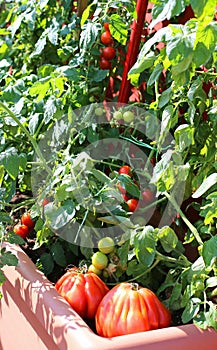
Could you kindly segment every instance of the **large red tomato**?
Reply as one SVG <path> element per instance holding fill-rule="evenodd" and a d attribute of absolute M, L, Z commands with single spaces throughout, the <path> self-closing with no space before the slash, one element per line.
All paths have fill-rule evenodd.
<path fill-rule="evenodd" d="M 59 294 L 66 299 L 66 300 L 75 311 L 83 318 L 90 319 L 94 319 L 97 308 L 100 302 L 105 295 L 109 290 L 109 289 L 106 285 L 95 273 L 91 272 L 83 273 L 76 268 L 69 269 L 56 283 L 55 287 Z"/>
<path fill-rule="evenodd" d="M 104 297 L 99 305 L 95 318 L 96 326 L 96 330 L 99 335 L 105 337 L 112 337 L 162 328 L 169 326 L 171 321 L 171 314 L 152 291 L 146 288 L 141 287 L 136 284 L 124 282 L 117 285 L 110 290 Z"/>

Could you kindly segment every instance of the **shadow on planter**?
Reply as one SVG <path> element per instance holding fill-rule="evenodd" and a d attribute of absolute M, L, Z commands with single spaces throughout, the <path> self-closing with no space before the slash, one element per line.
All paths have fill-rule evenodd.
<path fill-rule="evenodd" d="M 88 326 L 56 291 L 54 287 L 41 272 L 37 270 L 35 266 L 28 256 L 24 253 L 20 247 L 5 245 L 19 258 L 19 265 L 16 267 L 5 267 L 4 270 L 7 280 L 3 285 L 2 289 L 3 297 L 0 302 L 0 327 L 1 331 L 0 350 L 14 350 L 21 349 L 25 350 L 31 348 L 31 350 L 85 350 L 134 350 L 184 350 L 212 350 L 216 349 L 217 343 L 217 332 L 212 329 L 204 331 L 193 325 L 189 325 L 174 327 L 122 336 L 109 339 L 100 337 L 93 332 Z"/>

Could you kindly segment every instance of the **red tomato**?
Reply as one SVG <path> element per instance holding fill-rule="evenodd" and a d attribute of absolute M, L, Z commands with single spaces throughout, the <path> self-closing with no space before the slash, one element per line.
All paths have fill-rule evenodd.
<path fill-rule="evenodd" d="M 42 204 L 43 207 L 47 205 L 49 202 L 50 201 L 46 198 L 44 198 Z"/>
<path fill-rule="evenodd" d="M 109 46 L 102 49 L 102 57 L 103 57 L 107 60 L 111 60 L 115 57 L 116 53 L 116 51 L 113 47 Z"/>
<path fill-rule="evenodd" d="M 15 225 L 13 230 L 16 234 L 20 236 L 24 239 L 28 236 L 29 232 L 29 227 L 25 225 L 21 224 L 20 225 L 19 223 Z"/>
<path fill-rule="evenodd" d="M 21 218 L 21 222 L 22 224 L 27 226 L 31 229 L 35 226 L 35 222 L 31 219 L 31 217 L 29 213 L 24 213 Z"/>
<path fill-rule="evenodd" d="M 136 209 L 138 205 L 138 200 L 134 198 L 132 198 L 126 201 L 127 206 L 128 204 L 128 209 L 130 212 L 134 212 Z"/>
<path fill-rule="evenodd" d="M 101 38 L 101 40 L 102 44 L 107 45 L 109 45 L 113 43 L 113 40 L 109 31 L 107 29 L 106 31 L 102 33 Z"/>
<path fill-rule="evenodd" d="M 147 189 L 142 192 L 142 198 L 143 196 L 142 203 L 144 206 L 149 204 L 153 202 L 154 198 L 154 194 L 151 190 L 147 188 Z"/>
<path fill-rule="evenodd" d="M 59 294 L 66 299 L 66 300 L 70 305 L 82 318 L 91 319 L 95 318 L 96 311 L 99 304 L 102 299 L 109 290 L 105 283 L 93 272 L 84 273 L 80 272 L 77 268 L 73 268 L 69 270 L 56 282 L 55 287 Z"/>
<path fill-rule="evenodd" d="M 130 175 L 131 171 L 131 167 L 127 165 L 122 166 L 119 170 L 119 174 L 123 174 Z"/>
<path fill-rule="evenodd" d="M 109 31 L 109 23 L 105 22 L 103 25 L 105 30 L 108 31 Z"/>
<path fill-rule="evenodd" d="M 109 70 L 113 67 L 112 66 L 111 62 L 107 60 L 102 57 L 100 60 L 99 64 L 100 68 L 101 69 L 105 70 Z"/>
<path fill-rule="evenodd" d="M 144 288 L 132 283 L 123 282 L 123 283 L 117 285 L 110 290 L 105 296 L 100 303 L 95 317 L 96 325 L 96 330 L 99 335 L 105 337 L 112 337 L 146 331 L 161 328 L 168 327 L 171 322 L 171 315 L 169 311 L 151 290 Z"/>

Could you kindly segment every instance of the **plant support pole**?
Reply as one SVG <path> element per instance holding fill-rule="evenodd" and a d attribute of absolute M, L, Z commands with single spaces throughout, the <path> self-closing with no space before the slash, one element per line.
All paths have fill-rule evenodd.
<path fill-rule="evenodd" d="M 128 79 L 128 73 L 129 71 L 136 61 L 138 54 L 141 41 L 141 37 L 145 19 L 147 9 L 148 5 L 148 1 L 146 0 L 137 0 L 136 11 L 137 15 L 137 19 L 134 20 L 130 37 L 128 49 L 124 66 L 124 69 L 121 84 L 118 98 L 118 102 L 123 103 L 128 103 L 131 89 L 131 84 L 129 80 Z"/>

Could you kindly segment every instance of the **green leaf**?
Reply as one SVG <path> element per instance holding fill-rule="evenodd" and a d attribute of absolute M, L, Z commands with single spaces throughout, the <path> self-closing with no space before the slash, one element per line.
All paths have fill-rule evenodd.
<path fill-rule="evenodd" d="M 176 248 L 178 242 L 178 238 L 173 229 L 168 226 L 166 226 L 164 227 L 158 231 L 158 237 L 163 248 L 167 253 L 169 253 Z"/>
<path fill-rule="evenodd" d="M 42 265 L 44 274 L 47 275 L 49 275 L 53 270 L 54 266 L 54 262 L 52 257 L 50 253 L 43 253 L 40 257 L 40 261 Z"/>
<path fill-rule="evenodd" d="M 126 45 L 127 40 L 128 36 L 128 29 L 127 25 L 123 19 L 119 14 L 112 14 L 110 17 L 110 22 L 109 27 L 112 37 L 120 43 L 120 44 L 125 45 Z"/>
<path fill-rule="evenodd" d="M 182 321 L 184 324 L 189 322 L 190 321 L 197 315 L 200 309 L 200 304 L 201 300 L 199 299 L 194 298 L 193 302 L 192 299 L 189 302 L 186 306 L 182 314 Z"/>
<path fill-rule="evenodd" d="M 47 93 L 50 88 L 50 77 L 45 77 L 47 78 L 44 78 L 39 81 L 35 82 L 29 90 L 30 97 L 31 96 L 33 96 L 38 95 L 37 102 L 38 102 L 45 97 Z"/>
<path fill-rule="evenodd" d="M 190 125 L 186 124 L 183 124 L 178 127 L 177 128 L 174 133 L 175 140 L 178 147 L 181 152 L 185 150 L 186 148 L 191 146 L 194 145 L 195 141 L 194 140 L 194 132 L 195 132 L 194 128 Z"/>
<path fill-rule="evenodd" d="M 150 25 L 151 28 L 153 28 L 156 24 L 165 20 L 165 19 L 169 20 L 170 18 L 178 15 L 182 12 L 184 11 L 186 4 L 186 0 L 164 0 L 166 1 L 157 2 L 157 3 L 156 7 L 155 5 L 152 11 L 153 15 L 153 19 Z"/>
<path fill-rule="evenodd" d="M 88 19 L 90 15 L 91 9 L 91 7 L 95 4 L 93 3 L 92 3 L 88 5 L 83 12 L 82 15 L 80 24 L 81 28 L 82 28 L 85 23 Z"/>
<path fill-rule="evenodd" d="M 45 206 L 44 210 L 45 216 L 49 226 L 54 230 L 58 230 L 65 226 L 74 216 L 76 211 L 75 210 L 75 206 L 72 200 L 70 200 L 60 207 L 56 207 L 51 203 Z"/>
<path fill-rule="evenodd" d="M 139 262 L 148 267 L 152 264 L 155 258 L 156 250 L 156 235 L 152 226 L 148 226 L 144 227 L 143 231 L 137 233 L 134 238 L 134 250 L 137 258 Z"/>
<path fill-rule="evenodd" d="M 44 120 L 45 124 L 48 124 L 49 122 L 52 118 L 54 114 L 57 110 L 56 103 L 56 98 L 54 96 L 50 96 L 44 105 Z"/>
<path fill-rule="evenodd" d="M 162 64 L 157 64 L 154 68 L 148 80 L 147 85 L 148 86 L 152 86 L 158 79 L 163 69 L 163 68 Z"/>
<path fill-rule="evenodd" d="M 198 17 L 199 21 L 202 21 L 207 18 L 213 19 L 214 13 L 215 15 L 216 0 L 201 0 L 199 1 L 195 0 L 191 0 L 190 2 L 193 10 L 196 16 Z"/>
<path fill-rule="evenodd" d="M 89 22 L 85 24 L 84 24 L 82 28 L 82 31 L 80 35 L 80 47 L 83 51 L 84 50 L 90 49 L 97 39 L 99 33 L 101 29 L 101 25 L 98 23 Z"/>
<path fill-rule="evenodd" d="M 217 276 L 212 276 L 214 277 L 209 277 L 206 281 L 206 288 L 212 288 L 217 286 Z"/>
<path fill-rule="evenodd" d="M 209 175 L 203 182 L 197 190 L 192 194 L 192 198 L 198 198 L 200 197 L 214 185 L 217 183 L 217 173 L 212 173 L 214 174 Z"/>
<path fill-rule="evenodd" d="M 50 251 L 52 255 L 54 261 L 60 266 L 64 267 L 68 264 L 67 263 L 64 250 L 62 246 L 59 242 L 54 242 L 56 243 L 52 244 Z"/>
<path fill-rule="evenodd" d="M 0 266 L 8 265 L 9 266 L 17 266 L 18 262 L 18 260 L 16 256 L 11 252 L 10 251 L 6 251 L 5 248 L 2 248 L 0 254 L 1 252 L 0 257 Z"/>
<path fill-rule="evenodd" d="M 17 150 L 13 147 L 6 149 L 5 151 L 0 153 L 0 164 L 2 164 L 12 179 L 15 180 L 18 175 L 19 171 L 19 157 L 17 153 Z"/>
<path fill-rule="evenodd" d="M 206 266 L 208 267 L 212 264 L 217 260 L 217 236 L 213 236 L 213 237 L 209 239 L 210 240 L 204 242 L 202 250 L 202 255 Z"/>
<path fill-rule="evenodd" d="M 140 191 L 137 185 L 135 184 L 130 176 L 125 174 L 120 174 L 118 177 L 118 181 L 120 181 L 121 186 L 131 195 L 134 197 L 139 198 L 140 198 Z"/>

